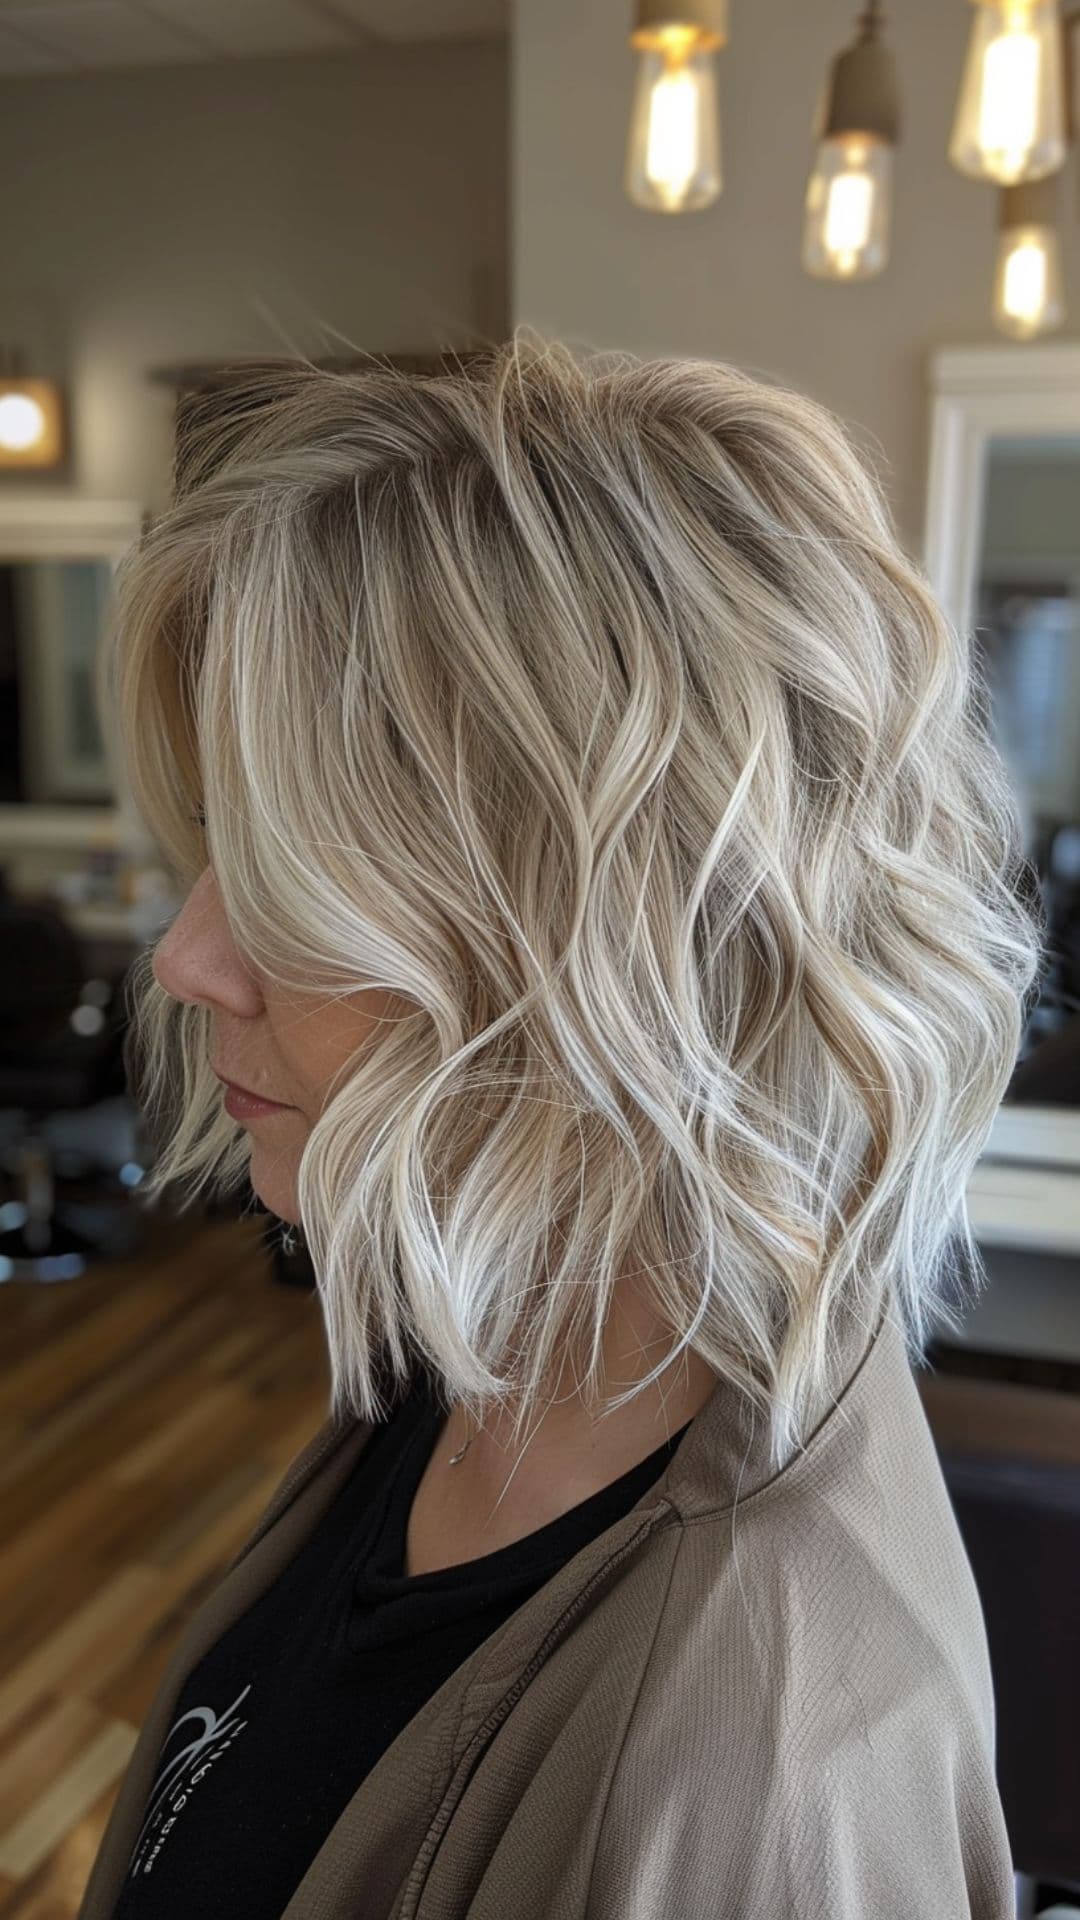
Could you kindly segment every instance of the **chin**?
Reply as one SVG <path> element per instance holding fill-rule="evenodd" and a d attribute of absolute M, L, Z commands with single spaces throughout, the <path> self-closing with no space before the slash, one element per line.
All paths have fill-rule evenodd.
<path fill-rule="evenodd" d="M 271 1169 L 264 1173 L 258 1164 L 259 1156 L 255 1151 L 249 1165 L 248 1176 L 253 1190 L 263 1206 L 287 1224 L 297 1226 L 301 1225 L 299 1208 L 293 1182 L 286 1175 L 275 1176 Z"/>

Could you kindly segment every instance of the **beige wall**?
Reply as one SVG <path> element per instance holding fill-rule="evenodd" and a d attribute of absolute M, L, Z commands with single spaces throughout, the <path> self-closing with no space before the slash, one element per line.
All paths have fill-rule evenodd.
<path fill-rule="evenodd" d="M 907 545 L 921 551 L 927 435 L 926 360 L 936 344 L 1000 340 L 988 317 L 994 243 L 994 191 L 960 179 L 944 154 L 968 25 L 966 0 L 905 0 L 888 31 L 899 56 L 905 111 L 890 266 L 879 280 L 848 288 L 810 281 L 798 263 L 812 115 L 828 58 L 851 36 L 854 0 L 732 0 L 733 41 L 720 60 L 726 187 L 715 208 L 675 219 L 647 214 L 624 199 L 620 176 L 634 62 L 624 38 L 631 0 L 516 0 L 511 49 L 493 42 L 0 81 L 0 161 L 8 188 L 0 204 L 0 342 L 25 346 L 37 369 L 66 377 L 73 399 L 71 484 L 160 506 L 167 491 L 172 399 L 145 380 L 153 364 L 242 353 L 334 352 L 339 345 L 320 323 L 375 351 L 459 341 L 475 329 L 494 337 L 521 319 L 581 343 L 724 358 L 815 395 L 851 422 L 879 470 Z M 1068 337 L 1080 338 L 1080 253 L 1074 156 L 1065 181 Z"/>
<path fill-rule="evenodd" d="M 889 41 L 898 54 L 905 120 L 897 164 L 892 259 L 879 279 L 854 286 L 815 282 L 799 266 L 803 193 L 813 146 L 810 130 L 828 60 L 851 39 L 856 0 L 732 0 L 732 38 L 720 61 L 725 189 L 713 208 L 686 216 L 654 215 L 634 207 L 623 195 L 621 177 L 634 59 L 625 42 L 631 0 L 516 0 L 512 82 L 514 190 L 511 312 L 513 318 L 585 344 L 728 360 L 817 397 L 850 421 L 879 471 L 905 545 L 921 557 L 928 434 L 926 359 L 936 345 L 1003 341 L 989 318 L 994 256 L 995 189 L 966 181 L 950 167 L 945 153 L 971 10 L 964 0 L 904 0 L 890 8 Z M 1063 338 L 1080 339 L 1080 257 L 1074 151 L 1066 167 L 1064 228 L 1069 316 Z"/>
<path fill-rule="evenodd" d="M 474 328 L 500 337 L 506 328 L 507 48 L 496 41 L 347 54 L 0 81 L 0 342 L 24 346 L 36 371 L 64 376 L 71 392 L 73 453 L 68 473 L 46 478 L 158 508 L 167 496 L 171 455 L 172 397 L 146 382 L 152 365 L 241 354 L 333 353 L 347 350 L 321 323 L 368 350 L 391 351 L 461 343 Z M 3 486 L 25 486 L 29 476 L 3 477 Z"/>

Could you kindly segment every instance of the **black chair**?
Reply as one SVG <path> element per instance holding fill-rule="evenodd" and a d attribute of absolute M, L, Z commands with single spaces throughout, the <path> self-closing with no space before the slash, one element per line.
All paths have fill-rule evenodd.
<path fill-rule="evenodd" d="M 124 1028 L 119 996 L 109 982 L 86 978 L 79 939 L 60 911 L 49 902 L 14 897 L 0 881 L 0 1109 L 18 1111 L 22 1125 L 15 1147 L 7 1151 L 8 1193 L 0 1209 L 0 1280 L 57 1281 L 76 1277 L 95 1259 L 120 1257 L 132 1251 L 141 1236 L 137 1213 L 119 1176 L 104 1168 L 82 1167 L 80 1180 L 67 1181 L 55 1165 L 44 1122 L 56 1112 L 88 1109 L 126 1089 L 123 1055 Z"/>
<path fill-rule="evenodd" d="M 997 1776 L 1017 1880 L 1017 1913 L 1021 1920 L 1032 1914 L 1080 1911 L 1080 1553 L 1080 1395 L 970 1373 L 950 1374 L 933 1366 L 917 1371 L 915 1377 L 983 1607 L 995 1691 Z M 1063 1908 L 1042 1905 L 1042 1894 L 1067 1902 Z"/>

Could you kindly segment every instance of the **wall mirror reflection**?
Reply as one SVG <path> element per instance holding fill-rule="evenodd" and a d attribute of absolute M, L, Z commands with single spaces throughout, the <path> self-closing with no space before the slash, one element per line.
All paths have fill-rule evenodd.
<path fill-rule="evenodd" d="M 1080 434 L 993 436 L 988 443 L 974 602 L 974 637 L 991 685 L 995 731 L 1011 772 L 1024 821 L 1026 849 L 1040 873 L 1050 927 L 1051 964 L 1039 1004 L 1032 1010 L 1027 1044 L 1063 1028 L 1080 1010 Z"/>
<path fill-rule="evenodd" d="M 126 964 L 132 940 L 145 937 L 168 911 L 172 900 L 153 846 L 124 787 L 123 765 L 97 694 L 96 677 L 113 612 L 115 567 L 139 536 L 144 516 L 138 503 L 51 489 L 11 491 L 0 498 L 0 876 L 12 897 L 53 902 L 71 921 L 81 938 L 110 945 L 104 961 L 119 968 Z"/>
<path fill-rule="evenodd" d="M 1080 1250 L 1080 380 L 1080 345 L 1062 340 L 1004 349 L 983 345 L 941 348 L 929 356 L 930 443 L 923 562 L 933 590 L 978 657 L 987 687 L 988 720 L 1011 775 L 1032 882 L 1040 891 L 1046 918 L 1045 960 L 1028 1013 L 1017 1063 L 967 1191 L 969 1211 L 979 1244 L 995 1258 L 1023 1260 L 1023 1290 L 1002 1284 L 965 1326 L 985 1344 L 1014 1341 L 1015 1326 L 1004 1319 L 1010 1301 L 1041 1324 L 1042 1349 L 1080 1353 L 1072 1304 L 1073 1263 Z"/>
<path fill-rule="evenodd" d="M 94 669 L 110 605 L 113 569 L 107 558 L 44 558 L 0 560 L 0 804 L 63 805 L 109 805 L 115 796 L 94 693 Z"/>

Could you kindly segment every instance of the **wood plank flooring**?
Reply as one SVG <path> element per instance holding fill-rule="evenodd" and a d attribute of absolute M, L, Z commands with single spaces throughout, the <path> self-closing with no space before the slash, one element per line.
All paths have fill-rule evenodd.
<path fill-rule="evenodd" d="M 74 1282 L 0 1285 L 0 1915 L 3 1920 L 73 1920 L 142 1718 L 181 1630 L 256 1522 L 286 1467 L 324 1418 L 329 1396 L 329 1368 L 319 1302 L 312 1291 L 276 1284 L 265 1240 L 266 1217 L 173 1219 L 147 1214 L 142 1244 L 127 1260 L 97 1263 Z"/>

